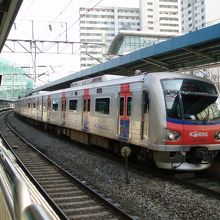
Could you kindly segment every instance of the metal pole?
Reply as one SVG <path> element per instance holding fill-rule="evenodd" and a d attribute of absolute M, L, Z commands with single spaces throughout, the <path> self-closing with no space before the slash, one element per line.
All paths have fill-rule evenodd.
<path fill-rule="evenodd" d="M 32 25 L 32 36 L 31 51 L 32 58 L 33 70 L 33 76 L 35 84 L 36 87 L 36 79 L 37 81 L 36 72 L 36 41 L 34 39 L 34 24 L 33 20 L 31 21 Z M 34 52 L 33 50 L 34 48 Z"/>
<path fill-rule="evenodd" d="M 125 181 L 126 179 L 126 184 L 130 184 L 130 181 L 128 177 L 128 157 L 126 154 L 125 159 L 125 168 L 126 178 Z"/>
<path fill-rule="evenodd" d="M 126 184 L 130 184 L 130 182 L 128 176 L 128 156 L 130 155 L 131 151 L 131 149 L 127 146 L 123 147 L 121 150 L 121 154 L 125 159 L 125 173 L 126 177 L 125 175 L 125 180 Z"/>
<path fill-rule="evenodd" d="M 67 30 L 67 21 L 66 23 L 66 43 L 68 41 L 68 37 L 67 32 L 68 28 Z"/>

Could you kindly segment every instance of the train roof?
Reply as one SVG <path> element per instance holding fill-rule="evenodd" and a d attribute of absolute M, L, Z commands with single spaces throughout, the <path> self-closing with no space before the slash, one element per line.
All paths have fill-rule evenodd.
<path fill-rule="evenodd" d="M 198 76 L 187 74 L 172 72 L 166 72 L 168 73 L 162 72 L 159 72 L 155 73 L 140 73 L 139 75 L 133 76 L 127 77 L 129 76 L 117 76 L 111 77 L 111 75 L 108 75 L 104 77 L 102 75 L 102 79 L 99 77 L 95 77 L 90 79 L 84 80 L 79 81 L 73 84 L 72 83 L 72 87 L 65 89 L 41 93 L 39 94 L 35 94 L 31 96 L 25 97 L 26 98 L 37 97 L 45 95 L 55 94 L 64 92 L 80 90 L 85 89 L 89 89 L 98 87 L 102 87 L 111 85 L 115 85 L 127 83 L 143 82 L 145 78 L 157 78 L 158 80 L 163 79 L 170 79 L 178 77 L 179 78 L 183 78 L 194 79 L 210 83 L 212 83 L 210 80 L 202 78 Z"/>
<path fill-rule="evenodd" d="M 120 84 L 129 83 L 140 82 L 144 80 L 144 74 L 141 74 L 141 75 L 129 77 L 125 76 L 120 77 L 115 79 L 111 79 L 106 81 L 100 82 L 88 83 L 90 84 L 76 86 L 69 88 L 61 90 L 57 90 L 49 93 L 47 94 L 53 94 L 65 92 L 79 90 L 85 89 L 89 89 L 98 87 L 102 87 L 112 85 L 116 85 Z"/>

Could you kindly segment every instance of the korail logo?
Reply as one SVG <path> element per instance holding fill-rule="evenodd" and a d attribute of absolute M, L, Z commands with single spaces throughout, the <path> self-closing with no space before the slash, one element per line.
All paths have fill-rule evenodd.
<path fill-rule="evenodd" d="M 208 132 L 202 132 L 194 131 L 189 133 L 189 137 L 195 137 L 193 138 L 200 137 L 208 137 Z"/>

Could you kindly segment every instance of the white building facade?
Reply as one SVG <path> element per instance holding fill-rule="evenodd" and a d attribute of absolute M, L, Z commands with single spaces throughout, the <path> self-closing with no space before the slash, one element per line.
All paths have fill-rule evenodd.
<path fill-rule="evenodd" d="M 169 34 L 177 34 L 180 32 L 179 17 L 179 1 L 177 0 L 141 0 L 139 1 L 140 5 L 140 21 L 141 31 L 148 32 L 148 33 L 153 32 Z"/>
<path fill-rule="evenodd" d="M 181 0 L 181 11 L 182 31 L 184 33 L 197 30 L 220 22 L 220 16 L 219 11 L 220 5 L 220 1 L 216 0 Z"/>
<path fill-rule="evenodd" d="M 120 30 L 126 30 L 135 31 L 140 30 L 140 25 L 139 8 L 133 8 L 111 7 L 98 7 L 92 10 L 89 8 L 80 8 L 80 42 L 82 43 L 80 49 L 80 63 L 81 69 L 87 68 L 103 62 L 107 60 L 106 52 L 111 42 Z"/>

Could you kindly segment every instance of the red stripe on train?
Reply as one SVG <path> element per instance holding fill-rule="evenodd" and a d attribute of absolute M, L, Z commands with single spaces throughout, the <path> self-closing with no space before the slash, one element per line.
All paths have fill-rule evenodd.
<path fill-rule="evenodd" d="M 184 145 L 195 145 L 214 144 L 220 144 L 220 141 L 217 141 L 215 138 L 216 133 L 219 131 L 220 131 L 220 126 L 218 125 L 195 125 L 177 124 L 169 122 L 167 122 L 167 129 L 176 131 L 180 133 L 180 139 L 176 141 L 166 141 L 166 144 L 175 145 L 179 145 L 177 144 Z"/>

